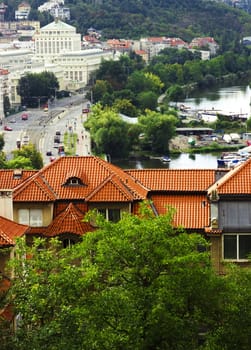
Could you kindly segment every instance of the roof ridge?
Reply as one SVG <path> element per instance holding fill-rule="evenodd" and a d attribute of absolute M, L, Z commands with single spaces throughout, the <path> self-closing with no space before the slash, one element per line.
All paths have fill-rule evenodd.
<path fill-rule="evenodd" d="M 238 165 L 232 169 L 223 176 L 211 186 L 208 189 L 208 193 L 209 193 L 214 190 L 217 189 L 221 188 L 224 185 L 229 181 L 238 173 L 244 168 L 248 166 L 251 161 L 251 158 L 250 158 L 244 162 Z"/>

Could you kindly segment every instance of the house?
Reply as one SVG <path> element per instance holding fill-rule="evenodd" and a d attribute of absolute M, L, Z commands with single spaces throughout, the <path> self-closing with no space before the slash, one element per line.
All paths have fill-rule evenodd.
<path fill-rule="evenodd" d="M 248 265 L 248 257 L 251 251 L 251 179 L 250 175 L 251 171 L 251 159 L 248 160 L 230 171 L 223 177 L 210 186 L 208 190 L 208 195 L 211 214 L 209 227 L 205 230 L 212 244 L 211 256 L 216 269 L 219 273 L 224 272 L 222 261 L 230 261 L 235 262 L 242 266 Z"/>
<path fill-rule="evenodd" d="M 31 9 L 31 6 L 26 2 L 22 2 L 22 3 L 18 5 L 18 9 L 19 10 L 15 11 L 15 19 L 18 20 L 27 20 Z"/>
<path fill-rule="evenodd" d="M 25 171 L 14 172 L 10 170 L 0 170 L 0 186 L 10 193 L 3 198 L 11 205 L 5 205 L 8 210 L 0 213 L 2 217 L 13 221 L 15 225 L 20 225 L 21 234 L 25 234 L 29 245 L 35 237 L 43 237 L 47 239 L 58 237 L 64 247 L 74 244 L 86 233 L 96 229 L 94 222 L 82 222 L 85 215 L 89 210 L 96 209 L 108 219 L 115 222 L 119 220 L 123 212 L 138 214 L 139 204 L 145 200 L 150 200 L 152 209 L 156 216 L 163 214 L 172 206 L 175 210 L 173 221 L 174 227 L 183 227 L 188 232 L 196 232 L 202 234 L 211 244 L 211 256 L 214 267 L 218 273 L 224 273 L 224 261 L 233 261 L 244 266 L 248 264 L 247 255 L 251 249 L 251 159 L 233 169 L 148 169 L 124 170 L 95 156 L 82 157 L 78 156 L 64 157 L 59 158 L 38 171 L 29 172 Z M 8 232 L 4 233 L 11 239 Z"/>
<path fill-rule="evenodd" d="M 211 56 L 217 55 L 216 54 L 219 49 L 219 46 L 215 40 L 211 37 L 195 37 L 191 42 L 189 46 L 191 48 L 203 48 L 207 47 L 209 49 Z"/>

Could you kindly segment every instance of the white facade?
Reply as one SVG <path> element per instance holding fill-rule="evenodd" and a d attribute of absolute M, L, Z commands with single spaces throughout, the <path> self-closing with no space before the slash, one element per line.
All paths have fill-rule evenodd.
<path fill-rule="evenodd" d="M 57 65 L 62 67 L 65 75 L 66 89 L 71 90 L 76 90 L 82 88 L 87 84 L 89 80 L 90 74 L 98 69 L 100 65 L 102 60 L 111 60 L 116 59 L 113 51 L 105 51 L 101 49 L 95 49 L 81 50 L 77 52 L 71 52 L 63 53 L 56 57 L 54 61 Z"/>
<path fill-rule="evenodd" d="M 19 80 L 21 77 L 28 73 L 40 73 L 44 71 L 49 71 L 54 73 L 58 80 L 59 84 L 59 89 L 65 90 L 64 72 L 61 67 L 55 64 L 49 64 L 45 65 L 43 61 L 37 60 L 34 55 L 33 50 L 11 49 L 13 50 L 0 51 L 0 68 L 4 69 L 8 69 L 9 73 L 8 78 L 8 87 L 6 91 L 9 97 L 11 105 L 19 105 L 21 101 L 20 97 L 17 93 L 17 88 Z"/>
<path fill-rule="evenodd" d="M 42 28 L 34 35 L 35 47 L 35 52 L 36 58 L 44 61 L 45 65 L 54 64 L 61 68 L 64 73 L 64 83 L 67 90 L 77 90 L 83 88 L 88 83 L 90 75 L 92 72 L 98 69 L 101 63 L 102 59 L 109 60 L 117 59 L 116 58 L 113 51 L 104 50 L 96 48 L 81 50 L 81 35 L 76 33 L 76 28 L 65 23 L 59 20 L 55 20 L 55 21 Z"/>
<path fill-rule="evenodd" d="M 62 53 L 67 52 L 77 51 L 81 50 L 81 35 L 76 32 L 76 28 L 65 23 L 59 20 L 55 20 L 55 21 L 40 29 L 40 31 L 36 32 L 34 36 L 35 46 L 35 53 L 37 58 L 45 61 L 49 61 L 53 62 L 55 57 Z"/>

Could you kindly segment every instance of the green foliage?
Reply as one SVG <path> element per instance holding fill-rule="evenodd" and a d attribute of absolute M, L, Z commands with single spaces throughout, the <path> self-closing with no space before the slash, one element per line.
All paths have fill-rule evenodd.
<path fill-rule="evenodd" d="M 251 130 L 251 118 L 248 118 L 246 122 L 246 126 L 248 132 L 249 131 Z"/>
<path fill-rule="evenodd" d="M 11 108 L 9 97 L 6 95 L 4 95 L 3 105 L 4 109 L 4 112 L 5 116 L 10 110 L 10 106 Z"/>
<path fill-rule="evenodd" d="M 216 275 L 211 265 L 208 242 L 201 236 L 195 233 L 188 234 L 181 229 L 175 231 L 172 225 L 174 212 L 173 208 L 167 208 L 166 215 L 154 216 L 148 203 L 144 203 L 138 217 L 125 212 L 120 221 L 115 223 L 105 221 L 102 215 L 91 212 L 85 216 L 85 221 L 95 220 L 98 228 L 95 232 L 87 233 L 80 242 L 70 248 L 62 249 L 62 243 L 54 238 L 48 242 L 42 239 L 35 239 L 32 246 L 27 246 L 24 239 L 19 239 L 15 250 L 16 254 L 10 265 L 14 276 L 6 299 L 11 302 L 18 317 L 17 330 L 10 340 L 8 347 L 1 343 L 2 349 L 23 350 L 41 349 L 58 350 L 64 349 L 79 350 L 101 350 L 106 349 L 143 350 L 147 349 L 208 350 L 250 350 L 251 308 L 250 304 L 251 290 L 251 270 L 230 265 L 225 276 Z"/>
<path fill-rule="evenodd" d="M 97 218 L 99 229 L 95 232 L 85 235 L 82 242 L 69 249 L 61 249 L 59 241 L 51 240 L 49 248 L 44 240 L 36 239 L 33 246 L 29 249 L 21 239 L 16 248 L 16 256 L 29 258 L 14 259 L 12 266 L 15 273 L 9 296 L 15 307 L 16 313 L 20 315 L 17 332 L 13 338 L 13 350 L 22 349 L 42 349 L 46 348 L 55 350 L 60 349 L 126 349 L 196 349 L 200 324 L 209 325 L 218 306 L 214 292 L 218 286 L 218 279 L 214 274 L 211 267 L 208 253 L 198 253 L 197 245 L 208 245 L 201 236 L 194 234 L 188 235 L 181 231 L 178 235 L 172 228 L 172 210 L 164 216 L 154 217 L 146 206 L 139 217 L 125 215 L 119 223 L 113 224 Z"/>
<path fill-rule="evenodd" d="M 166 95 L 169 100 L 175 102 L 183 100 L 185 98 L 184 89 L 179 85 L 172 85 L 167 91 Z"/>
<path fill-rule="evenodd" d="M 127 99 L 116 99 L 113 104 L 113 108 L 116 112 L 121 113 L 127 116 L 132 117 L 136 117 L 138 116 L 138 112 L 137 108 L 133 105 L 131 101 Z"/>
<path fill-rule="evenodd" d="M 59 87 L 59 85 L 56 76 L 50 72 L 45 71 L 41 73 L 28 73 L 20 79 L 17 88 L 18 93 L 21 97 L 22 105 L 29 105 L 33 106 L 35 100 L 35 103 L 39 103 L 37 100 L 46 101 L 52 96 L 54 96 L 54 89 Z"/>
<path fill-rule="evenodd" d="M 143 141 L 151 145 L 152 151 L 165 154 L 169 152 L 169 142 L 175 133 L 175 126 L 178 120 L 173 114 L 163 114 L 156 112 L 151 111 L 147 111 L 145 116 L 139 116 L 139 123 L 145 136 Z"/>
<path fill-rule="evenodd" d="M 158 95 L 155 93 L 151 91 L 143 91 L 139 93 L 137 97 L 137 105 L 142 111 L 149 110 L 156 110 L 158 103 Z"/>
<path fill-rule="evenodd" d="M 96 80 L 96 81 L 92 89 L 92 96 L 88 95 L 87 98 L 92 99 L 93 102 L 95 103 L 101 101 L 102 101 L 104 95 L 108 93 L 109 94 L 113 93 L 112 92 L 112 88 L 109 82 L 105 80 Z"/>
<path fill-rule="evenodd" d="M 104 154 L 102 153 L 110 154 L 111 157 L 117 157 L 121 158 L 127 156 L 130 150 L 131 145 L 130 145 L 128 133 L 129 124 L 122 120 L 122 118 L 112 109 L 108 107 L 103 108 L 99 103 L 92 108 L 92 112 L 88 118 L 84 125 L 86 129 L 90 132 L 94 150 L 98 154 Z"/>
<path fill-rule="evenodd" d="M 43 162 L 42 155 L 37 151 L 35 146 L 33 144 L 29 144 L 29 145 L 21 147 L 21 148 L 12 152 L 13 156 L 13 159 L 9 160 L 7 163 L 8 168 L 12 169 L 16 168 L 29 169 L 41 169 L 43 166 Z"/>
<path fill-rule="evenodd" d="M 4 138 L 4 134 L 1 133 L 0 136 L 0 153 L 3 149 L 5 144 Z"/>

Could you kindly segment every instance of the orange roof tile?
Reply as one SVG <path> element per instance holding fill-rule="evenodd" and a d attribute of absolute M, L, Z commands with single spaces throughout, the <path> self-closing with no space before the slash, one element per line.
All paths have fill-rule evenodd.
<path fill-rule="evenodd" d="M 222 194 L 237 195 L 235 194 L 243 195 L 241 194 L 247 195 L 251 195 L 251 158 L 245 162 L 237 166 L 233 169 L 226 173 L 226 175 L 224 176 L 211 186 L 208 191 L 209 195 L 213 190 L 217 190 L 218 194 Z"/>
<path fill-rule="evenodd" d="M 120 189 L 115 186 L 111 188 L 114 191 L 119 191 L 123 186 L 124 192 L 129 191 L 134 199 L 142 199 L 146 198 L 147 190 L 130 176 L 121 169 L 97 157 L 91 156 L 84 157 L 76 156 L 67 156 L 59 158 L 42 169 L 34 176 L 22 186 L 20 186 L 14 191 L 13 198 L 14 201 L 28 201 L 32 202 L 45 201 L 52 201 L 57 199 L 66 200 L 79 199 L 83 200 L 92 195 L 101 184 L 106 184 L 106 180 L 110 178 L 112 175 L 117 177 L 117 181 L 120 181 Z M 66 177 L 73 174 L 77 175 L 83 183 L 85 185 L 66 185 Z M 116 197 L 116 194 L 106 192 L 105 200 L 109 201 L 109 196 L 112 198 Z"/>
<path fill-rule="evenodd" d="M 132 202 L 134 198 L 133 194 L 127 189 L 115 175 L 111 175 L 108 179 L 106 179 L 104 183 L 100 184 L 98 188 L 93 191 L 90 196 L 86 198 L 87 201 L 94 202 L 127 202 L 129 201 Z"/>
<path fill-rule="evenodd" d="M 0 189 L 12 189 L 19 185 L 38 172 L 34 170 L 21 170 L 20 172 L 20 176 L 15 176 L 16 170 L 14 170 L 0 169 Z"/>
<path fill-rule="evenodd" d="M 175 227 L 181 226 L 187 229 L 203 229 L 209 225 L 209 205 L 206 205 L 207 201 L 206 195 L 179 195 L 152 195 L 151 198 L 157 211 L 159 215 L 167 212 L 169 205 L 176 210 L 174 217 L 173 223 Z"/>
<path fill-rule="evenodd" d="M 58 236 L 65 233 L 70 233 L 82 236 L 84 234 L 93 230 L 93 229 L 89 223 L 85 222 L 83 222 L 84 214 L 71 203 L 70 203 L 66 210 L 56 217 L 52 223 L 47 227 L 44 233 L 45 236 Z"/>
<path fill-rule="evenodd" d="M 126 170 L 125 172 L 130 175 L 137 180 L 144 186 L 150 190 L 155 191 L 176 191 L 183 192 L 181 191 L 191 192 L 206 191 L 211 184 L 215 182 L 215 174 L 216 170 L 212 169 L 205 170 L 203 169 L 140 169 L 136 170 Z"/>
<path fill-rule="evenodd" d="M 10 246 L 15 244 L 15 238 L 22 236 L 27 230 L 29 226 L 19 224 L 12 221 L 6 218 L 0 216 L 0 247 Z"/>
<path fill-rule="evenodd" d="M 17 201 L 28 202 L 32 201 L 43 202 L 54 201 L 56 198 L 56 194 L 51 190 L 49 185 L 45 180 L 40 174 L 41 173 L 38 173 L 34 176 L 24 184 L 15 189 L 14 188 L 13 196 L 13 200 L 17 202 Z M 36 198 L 32 200 L 32 198 L 35 193 Z"/>

